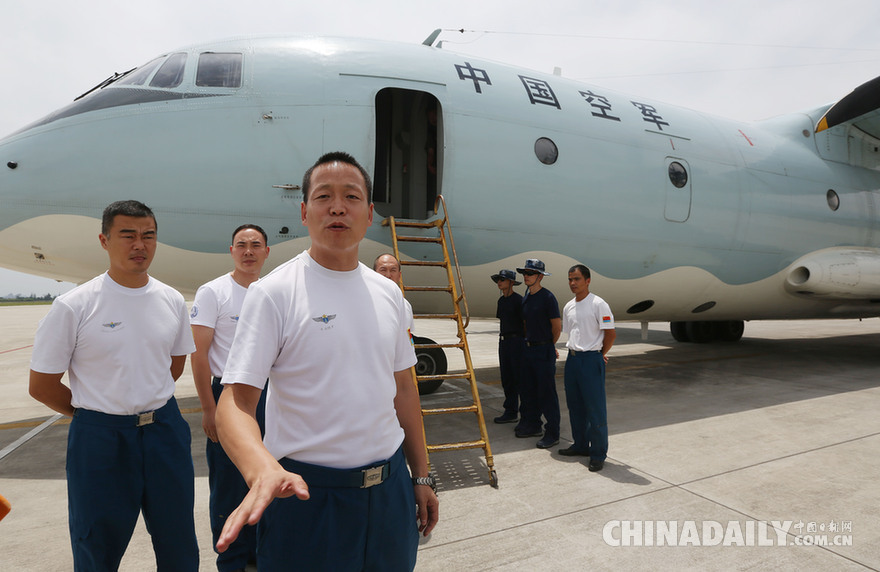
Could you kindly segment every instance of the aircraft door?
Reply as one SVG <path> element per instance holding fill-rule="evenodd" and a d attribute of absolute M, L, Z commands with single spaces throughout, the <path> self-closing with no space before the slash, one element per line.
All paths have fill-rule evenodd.
<path fill-rule="evenodd" d="M 682 158 L 666 157 L 666 179 L 665 194 L 664 217 L 669 222 L 685 222 L 689 217 L 691 207 L 692 193 L 691 170 L 687 162 Z"/>
<path fill-rule="evenodd" d="M 387 88 L 378 92 L 376 99 L 376 160 L 374 174 L 374 205 L 379 215 L 413 219 L 423 219 L 433 212 L 434 202 L 440 188 L 442 159 L 442 122 L 440 104 L 431 93 L 395 88 Z"/>

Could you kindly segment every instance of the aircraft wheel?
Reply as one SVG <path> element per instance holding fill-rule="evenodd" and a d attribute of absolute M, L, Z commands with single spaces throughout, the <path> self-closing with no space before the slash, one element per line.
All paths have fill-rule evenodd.
<path fill-rule="evenodd" d="M 670 330 L 673 337 L 675 341 L 685 343 L 691 341 L 687 333 L 687 326 L 688 322 L 679 321 L 675 321 L 670 323 Z"/>
<path fill-rule="evenodd" d="M 742 338 L 744 331 L 744 321 L 724 321 L 717 323 L 717 336 L 720 341 L 729 342 L 734 342 L 738 341 Z"/>
<path fill-rule="evenodd" d="M 415 368 L 417 376 L 430 376 L 447 374 L 447 360 L 444 351 L 440 348 L 416 348 L 416 353 L 417 361 Z M 419 395 L 426 395 L 434 392 L 442 385 L 443 379 L 438 380 L 427 380 L 418 382 Z M 413 336 L 413 340 L 415 344 L 437 344 L 434 340 L 427 338 L 417 336 Z"/>
<path fill-rule="evenodd" d="M 687 335 L 690 341 L 696 343 L 707 343 L 717 339 L 715 322 L 701 321 L 692 321 L 685 323 L 687 324 L 686 329 Z"/>

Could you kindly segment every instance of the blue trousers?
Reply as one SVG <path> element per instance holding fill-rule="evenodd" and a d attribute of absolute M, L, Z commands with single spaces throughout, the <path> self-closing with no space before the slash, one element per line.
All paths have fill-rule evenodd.
<path fill-rule="evenodd" d="M 411 571 L 415 567 L 419 536 L 413 487 L 402 450 L 391 457 L 388 476 L 384 482 L 368 488 L 358 488 L 350 486 L 321 486 L 322 475 L 329 483 L 350 475 L 352 471 L 327 468 L 286 459 L 279 461 L 286 470 L 300 474 L 309 486 L 310 498 L 304 501 L 291 497 L 272 501 L 258 525 L 258 569 L 262 572 L 299 570 L 340 572 L 353 571 Z"/>
<path fill-rule="evenodd" d="M 516 416 L 519 409 L 519 390 L 522 358 L 525 346 L 524 337 L 510 337 L 506 339 L 500 339 L 498 351 L 501 380 L 505 398 L 503 404 L 505 414 Z"/>
<path fill-rule="evenodd" d="M 228 516 L 239 505 L 250 489 L 237 468 L 224 451 L 221 444 L 206 438 L 206 459 L 209 471 L 209 513 L 213 539 L 214 548 Z M 223 553 L 219 553 L 216 562 L 218 571 L 226 572 L 245 568 L 249 562 L 256 562 L 256 526 L 245 525 L 238 537 Z M 256 417 L 262 434 L 265 430 L 265 406 L 266 392 L 264 388 L 257 407 Z M 212 383 L 212 391 L 216 403 L 223 389 L 220 378 L 214 377 Z"/>
<path fill-rule="evenodd" d="M 160 571 L 198 571 L 199 557 L 193 516 L 194 494 L 194 473 L 190 447 L 191 433 L 173 397 L 154 414 L 154 423 L 136 427 L 136 416 L 111 415 L 83 409 L 76 410 L 68 432 L 67 468 L 69 523 L 75 571 L 117 571 L 141 511 L 151 538 L 156 558 L 156 569 Z"/>
<path fill-rule="evenodd" d="M 558 439 L 560 430 L 560 412 L 558 396 L 555 383 L 556 357 L 555 346 L 551 343 L 541 345 L 531 346 L 526 345 L 522 365 L 522 375 L 520 379 L 520 404 L 521 420 L 517 427 L 520 432 L 540 431 L 542 413 L 546 422 L 544 426 L 544 436 L 554 439 Z"/>
<path fill-rule="evenodd" d="M 574 443 L 572 447 L 583 452 L 588 452 L 591 460 L 604 461 L 607 455 L 608 445 L 608 434 L 605 387 L 605 362 L 601 352 L 569 352 L 564 369 L 564 384 Z"/>

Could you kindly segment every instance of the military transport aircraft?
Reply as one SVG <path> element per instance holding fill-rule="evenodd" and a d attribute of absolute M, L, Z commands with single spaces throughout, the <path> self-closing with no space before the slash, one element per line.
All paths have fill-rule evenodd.
<path fill-rule="evenodd" d="M 880 77 L 860 87 L 837 103 L 754 123 L 732 121 L 575 81 L 454 53 L 436 46 L 437 31 L 421 45 L 332 38 L 280 37 L 233 39 L 172 50 L 133 70 L 112 76 L 70 104 L 0 140 L 0 266 L 78 283 L 103 271 L 107 262 L 96 238 L 101 210 L 112 200 L 141 199 L 157 213 L 161 248 L 150 273 L 188 293 L 228 268 L 229 230 L 246 221 L 267 229 L 276 265 L 309 245 L 300 220 L 300 184 L 303 172 L 322 152 L 344 149 L 355 156 L 374 173 L 376 218 L 430 219 L 437 194 L 445 198 L 472 313 L 493 316 L 497 291 L 488 278 L 502 268 L 521 267 L 527 258 L 542 258 L 552 274 L 543 282 L 562 300 L 567 299 L 567 268 L 581 261 L 593 270 L 592 288 L 610 303 L 619 321 L 670 321 L 678 341 L 738 340 L 746 320 L 880 316 L 880 132 Z M 365 263 L 390 247 L 389 229 L 374 223 L 361 250 Z M 404 259 L 426 259 L 426 247 L 415 243 L 400 250 Z M 433 303 L 415 296 L 416 310 Z"/>

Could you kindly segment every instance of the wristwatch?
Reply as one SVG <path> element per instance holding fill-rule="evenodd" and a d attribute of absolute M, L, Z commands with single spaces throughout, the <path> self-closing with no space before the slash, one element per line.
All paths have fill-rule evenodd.
<path fill-rule="evenodd" d="M 412 481 L 413 485 L 423 485 L 430 486 L 432 490 L 436 493 L 436 478 L 432 475 L 425 477 L 412 477 Z"/>

